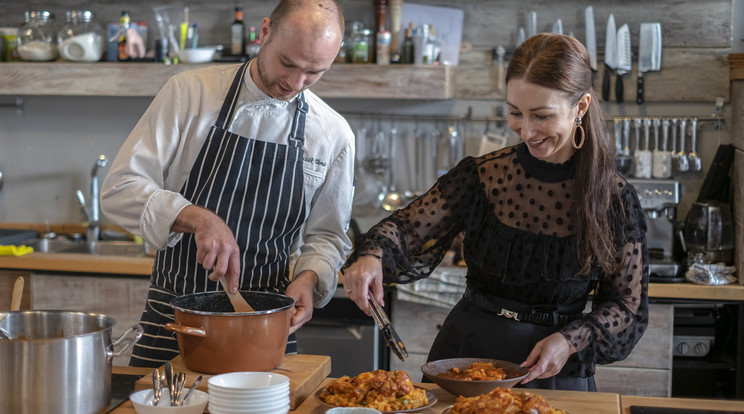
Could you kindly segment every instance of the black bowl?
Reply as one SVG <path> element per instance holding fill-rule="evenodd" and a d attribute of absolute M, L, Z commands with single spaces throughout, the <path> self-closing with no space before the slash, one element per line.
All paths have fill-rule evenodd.
<path fill-rule="evenodd" d="M 514 363 L 501 360 L 477 358 L 453 358 L 428 362 L 421 367 L 421 371 L 425 376 L 443 389 L 451 393 L 456 396 L 472 397 L 487 393 L 496 388 L 502 388 L 506 389 L 510 388 L 518 383 L 528 375 L 529 370 Z M 484 362 L 490 362 L 497 368 L 503 368 L 507 375 L 505 380 L 481 381 L 473 381 L 441 376 L 439 374 L 450 372 L 452 368 L 467 369 L 472 363 L 481 363 Z"/>

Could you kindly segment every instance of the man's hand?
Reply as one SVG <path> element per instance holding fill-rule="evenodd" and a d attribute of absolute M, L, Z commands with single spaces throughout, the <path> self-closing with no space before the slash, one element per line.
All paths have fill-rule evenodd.
<path fill-rule="evenodd" d="M 226 274 L 231 293 L 238 292 L 240 269 L 240 250 L 230 229 L 222 219 L 210 210 L 196 205 L 190 205 L 183 209 L 179 214 L 170 230 L 177 232 L 193 233 L 197 248 L 196 257 L 198 262 L 203 266 L 205 270 L 210 271 L 209 279 L 216 282 Z"/>
<path fill-rule="evenodd" d="M 521 366 L 529 368 L 530 372 L 526 378 L 520 384 L 525 384 L 537 378 L 542 379 L 551 377 L 559 373 L 567 361 L 569 356 L 577 351 L 564 335 L 559 332 L 556 332 L 538 342 L 528 356 Z"/>
<path fill-rule="evenodd" d="M 313 308 L 313 293 L 318 281 L 318 275 L 312 271 L 303 271 L 294 278 L 287 288 L 285 294 L 295 300 L 295 305 L 291 319 L 289 334 L 293 333 L 312 318 Z"/>

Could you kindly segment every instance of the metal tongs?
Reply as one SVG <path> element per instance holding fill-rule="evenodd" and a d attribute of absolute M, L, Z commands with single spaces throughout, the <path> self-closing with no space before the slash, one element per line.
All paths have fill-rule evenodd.
<path fill-rule="evenodd" d="M 386 314 L 370 292 L 369 302 L 372 316 L 377 324 L 379 329 L 382 333 L 387 345 L 398 357 L 403 362 L 408 355 L 408 354 L 404 344 L 392 325 Z"/>

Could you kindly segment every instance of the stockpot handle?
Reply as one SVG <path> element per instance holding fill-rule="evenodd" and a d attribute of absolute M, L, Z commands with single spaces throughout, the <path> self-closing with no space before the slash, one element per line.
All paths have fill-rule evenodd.
<path fill-rule="evenodd" d="M 117 357 L 121 356 L 134 346 L 134 345 L 141 337 L 143 333 L 143 327 L 138 323 L 131 326 L 127 331 L 120 336 L 117 340 L 112 343 L 110 350 L 107 350 L 107 356 L 110 360 L 113 357 Z M 113 351 L 113 349 L 123 342 L 126 341 L 120 351 Z"/>
<path fill-rule="evenodd" d="M 167 330 L 181 334 L 194 336 L 201 337 L 206 337 L 206 331 L 203 327 L 201 328 L 186 326 L 176 323 L 171 323 L 169 322 L 163 327 Z"/>

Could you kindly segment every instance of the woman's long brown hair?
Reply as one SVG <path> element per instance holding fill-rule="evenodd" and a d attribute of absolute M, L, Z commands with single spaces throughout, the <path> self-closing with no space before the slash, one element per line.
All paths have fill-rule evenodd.
<path fill-rule="evenodd" d="M 619 266 L 615 258 L 615 232 L 613 210 L 611 206 L 613 199 L 620 197 L 615 178 L 615 164 L 609 149 L 608 138 L 599 102 L 592 85 L 592 75 L 588 53 L 582 44 L 573 37 L 547 33 L 542 33 L 529 38 L 516 49 L 507 69 L 506 84 L 512 79 L 521 79 L 534 84 L 562 92 L 573 106 L 587 92 L 591 95 L 589 107 L 581 120 L 586 137 L 583 147 L 577 150 L 574 178 L 576 191 L 573 212 L 580 274 L 587 274 L 596 262 L 605 272 L 615 272 Z"/>

